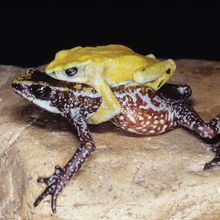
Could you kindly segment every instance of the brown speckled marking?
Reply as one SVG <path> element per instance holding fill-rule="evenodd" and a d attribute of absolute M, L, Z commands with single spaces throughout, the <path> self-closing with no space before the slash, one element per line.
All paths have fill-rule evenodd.
<path fill-rule="evenodd" d="M 163 105 L 163 100 L 156 96 L 156 93 L 149 89 L 145 87 L 137 88 L 127 88 L 121 89 L 123 94 L 127 94 L 119 99 L 122 107 L 122 111 L 119 115 L 115 116 L 112 120 L 113 123 L 118 126 L 125 130 L 135 133 L 143 135 L 150 135 L 162 133 L 172 128 L 174 121 L 174 117 L 170 114 L 169 109 L 166 105 Z M 137 102 L 134 104 L 134 96 Z M 145 96 L 145 99 L 142 97 Z"/>

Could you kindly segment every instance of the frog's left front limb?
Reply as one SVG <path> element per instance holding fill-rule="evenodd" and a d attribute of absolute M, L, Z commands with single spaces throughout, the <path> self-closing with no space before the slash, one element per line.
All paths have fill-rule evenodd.
<path fill-rule="evenodd" d="M 91 152 L 95 150 L 95 145 L 93 140 L 89 132 L 89 130 L 86 122 L 82 115 L 77 111 L 73 111 L 69 113 L 64 116 L 76 127 L 78 134 L 80 142 L 80 145 L 76 151 L 71 158 L 64 167 L 64 168 L 59 167 L 61 166 L 57 166 L 56 165 L 54 174 L 48 178 L 40 178 L 39 177 L 38 182 L 44 183 L 46 184 L 46 188 L 42 194 L 38 197 L 33 206 L 37 206 L 46 196 L 50 194 L 52 196 L 51 201 L 51 207 L 53 212 L 56 212 L 56 203 L 58 194 L 62 191 L 66 184 L 71 178 L 80 168 L 82 164 L 90 154 Z"/>

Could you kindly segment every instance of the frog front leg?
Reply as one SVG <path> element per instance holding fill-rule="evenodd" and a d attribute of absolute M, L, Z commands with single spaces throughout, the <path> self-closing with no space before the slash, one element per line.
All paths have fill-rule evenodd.
<path fill-rule="evenodd" d="M 95 150 L 95 145 L 93 140 L 89 132 L 89 130 L 86 122 L 82 115 L 80 114 L 80 110 L 73 110 L 65 115 L 64 116 L 76 127 L 80 141 L 80 145 L 76 151 L 71 158 L 63 168 L 59 166 L 55 166 L 55 171 L 51 177 L 47 178 L 40 178 L 39 177 L 38 182 L 44 183 L 46 184 L 46 188 L 43 192 L 36 200 L 34 204 L 35 207 L 39 205 L 39 204 L 46 196 L 50 194 L 52 196 L 51 201 L 51 207 L 54 214 L 56 211 L 56 203 L 58 194 L 60 193 L 72 176 L 76 174 L 76 173 L 80 168 L 82 164 L 90 154 L 91 152 Z"/>
<path fill-rule="evenodd" d="M 208 123 L 204 121 L 192 107 L 192 106 L 188 104 L 183 106 L 183 102 L 182 104 L 181 100 L 178 104 L 174 104 L 174 108 L 175 116 L 176 119 L 178 124 L 183 126 L 195 132 L 205 139 L 213 139 L 220 136 L 220 115 L 219 115 L 215 117 L 209 122 Z M 206 170 L 214 166 L 216 166 L 220 165 L 220 145 L 217 147 L 212 146 L 211 149 L 215 154 L 215 158 L 211 161 L 205 164 L 204 169 Z M 218 138 L 214 141 L 219 142 L 220 140 Z"/>
<path fill-rule="evenodd" d="M 167 59 L 169 60 L 160 61 L 142 68 L 136 70 L 133 76 L 133 80 L 137 83 L 143 85 L 143 84 L 155 90 L 157 90 L 163 86 L 173 74 L 176 68 L 175 62 L 171 59 Z"/>
<path fill-rule="evenodd" d="M 91 124 L 97 124 L 108 121 L 109 120 L 113 118 L 113 117 L 121 112 L 121 106 L 119 102 L 116 98 L 112 91 L 109 87 L 105 80 L 97 79 L 97 82 L 93 85 L 96 90 L 101 94 L 102 98 L 102 102 L 100 106 L 96 112 L 88 119 L 88 122 Z"/>

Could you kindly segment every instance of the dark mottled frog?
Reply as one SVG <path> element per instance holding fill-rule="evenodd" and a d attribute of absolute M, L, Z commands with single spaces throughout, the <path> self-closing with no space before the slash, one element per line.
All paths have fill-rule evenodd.
<path fill-rule="evenodd" d="M 38 181 L 46 184 L 46 188 L 42 194 L 38 197 L 34 204 L 36 207 L 48 194 L 52 195 L 52 200 L 51 204 L 53 213 L 56 211 L 56 203 L 57 197 L 66 184 L 79 169 L 91 152 L 95 150 L 95 144 L 90 134 L 88 127 L 89 118 L 93 115 L 102 103 L 101 95 L 93 88 L 84 84 L 73 83 L 57 80 L 50 77 L 44 73 L 36 70 L 29 70 L 25 75 L 15 78 L 12 82 L 12 86 L 16 93 L 24 98 L 49 112 L 61 114 L 65 118 L 77 129 L 80 142 L 79 147 L 64 167 L 56 166 L 55 171 L 49 178 L 39 178 Z M 115 125 L 127 131 L 143 135 L 154 135 L 162 133 L 178 126 L 183 126 L 193 131 L 205 139 L 213 139 L 220 135 L 220 115 L 217 116 L 208 123 L 204 122 L 195 111 L 191 105 L 188 99 L 192 93 L 190 87 L 186 85 L 178 85 L 166 84 L 157 91 L 155 91 L 145 86 L 140 86 L 130 87 L 120 86 L 112 88 L 112 91 L 119 102 L 122 109 L 121 113 L 113 117 L 111 120 Z M 208 169 L 213 166 L 218 165 L 220 160 L 220 148 L 212 146 L 212 150 L 216 153 L 216 157 L 210 162 L 205 164 L 204 169 Z"/>

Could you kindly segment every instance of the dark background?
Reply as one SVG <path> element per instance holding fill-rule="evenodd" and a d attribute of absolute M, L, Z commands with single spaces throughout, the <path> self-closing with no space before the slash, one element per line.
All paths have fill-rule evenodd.
<path fill-rule="evenodd" d="M 68 49 L 78 45 L 87 46 L 103 45 L 113 43 L 125 44 L 137 52 L 145 54 L 152 53 L 161 58 L 190 58 L 214 60 L 220 60 L 220 4 L 216 1 L 199 2 L 181 1 L 173 1 L 163 2 L 158 1 L 146 2 L 140 1 L 116 2 L 106 1 L 60 2 L 47 1 L 43 2 L 16 2 L 10 3 L 4 2 L 0 2 L 0 64 L 9 64 L 27 67 L 38 66 L 49 62 L 53 59 L 55 52 L 61 49 Z"/>

